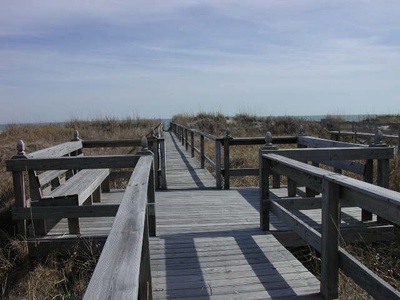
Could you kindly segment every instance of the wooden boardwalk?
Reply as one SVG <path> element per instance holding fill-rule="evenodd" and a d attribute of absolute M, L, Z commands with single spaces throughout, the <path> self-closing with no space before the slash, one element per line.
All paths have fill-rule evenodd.
<path fill-rule="evenodd" d="M 156 192 L 157 225 L 158 237 L 150 239 L 151 262 L 153 283 L 153 299 L 251 299 L 284 298 L 298 296 L 319 297 L 319 281 L 278 242 L 271 233 L 265 233 L 259 230 L 258 189 L 246 189 L 216 190 L 214 177 L 205 170 L 200 168 L 199 162 L 191 157 L 169 134 L 166 138 L 168 191 Z"/>
<path fill-rule="evenodd" d="M 172 135 L 166 133 L 167 178 L 168 190 L 156 191 L 157 237 L 150 238 L 151 263 L 153 283 L 153 299 L 258 299 L 299 297 L 309 299 L 319 298 L 319 281 L 283 246 L 298 246 L 300 240 L 283 221 L 271 214 L 271 231 L 267 233 L 259 230 L 259 187 L 247 188 L 233 188 L 229 190 L 215 190 L 215 179 L 207 170 L 201 169 L 199 160 L 191 156 Z M 63 240 L 87 238 L 91 240 L 105 241 L 115 217 L 81 218 L 81 234 L 77 236 L 69 234 L 66 220 L 55 220 L 54 226 L 48 235 L 38 240 L 43 243 L 49 241 L 53 249 L 55 239 L 61 248 Z M 343 208 L 341 228 L 359 228 L 368 226 L 360 222 L 361 210 L 357 208 Z M 321 226 L 321 209 L 292 212 L 298 217 L 318 230 Z M 102 195 L 102 202 L 93 205 L 116 204 L 121 202 L 124 190 L 113 190 Z M 282 196 L 286 189 L 273 189 L 271 193 Z"/>

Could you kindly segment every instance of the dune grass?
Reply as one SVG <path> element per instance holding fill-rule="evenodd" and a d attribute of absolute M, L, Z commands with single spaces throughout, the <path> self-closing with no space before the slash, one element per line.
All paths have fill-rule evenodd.
<path fill-rule="evenodd" d="M 150 129 L 160 123 L 159 119 L 150 120 L 129 118 L 121 120 L 111 117 L 101 119 L 83 120 L 75 119 L 62 124 L 10 124 L 0 133 L 0 269 L 0 299 L 79 299 L 83 296 L 97 261 L 97 252 L 88 245 L 87 251 L 78 251 L 71 248 L 71 256 L 63 257 L 54 252 L 45 259 L 39 258 L 29 258 L 26 242 L 16 237 L 10 211 L 14 201 L 13 188 L 11 174 L 5 170 L 5 160 L 9 159 L 16 154 L 16 142 L 21 139 L 25 142 L 27 154 L 38 150 L 71 140 L 74 136 L 74 131 L 78 130 L 82 139 L 87 140 L 96 140 L 140 138 L 148 133 Z M 126 148 L 112 149 L 99 149 L 104 154 L 113 154 L 126 153 Z M 94 150 L 86 148 L 85 153 L 92 154 Z"/>
<path fill-rule="evenodd" d="M 129 119 L 119 120 L 113 117 L 106 117 L 101 119 L 85 120 L 74 119 L 62 124 L 32 125 L 11 124 L 0 135 L 0 299 L 78 299 L 82 297 L 97 261 L 96 251 L 88 246 L 88 251 L 82 253 L 72 250 L 70 257 L 62 257 L 54 253 L 45 259 L 33 259 L 28 257 L 26 242 L 15 237 L 10 211 L 14 200 L 11 175 L 5 171 L 4 161 L 16 154 L 16 142 L 20 139 L 24 140 L 28 153 L 73 139 L 74 129 L 79 129 L 81 138 L 86 140 L 103 139 L 116 139 L 137 138 L 147 134 L 160 120 Z M 264 136 L 267 130 L 274 135 L 294 135 L 298 133 L 300 125 L 304 126 L 306 134 L 321 137 L 330 138 L 318 124 L 302 119 L 287 117 L 260 117 L 244 114 L 228 117 L 218 113 L 201 113 L 189 115 L 178 115 L 173 118 L 175 122 L 219 136 L 223 136 L 226 128 L 230 129 L 231 135 L 237 137 Z M 400 237 L 392 242 L 385 243 L 348 245 L 348 250 L 381 276 L 399 289 L 399 285 L 400 253 Z M 246 148 L 233 148 L 231 154 L 231 163 L 233 168 L 258 167 L 258 146 L 250 146 Z M 350 280 L 341 275 L 341 299 L 371 299 Z M 318 254 L 308 248 L 294 249 L 294 253 L 318 276 L 319 268 Z M 398 157 L 391 162 L 391 188 L 400 192 L 400 175 Z M 252 176 L 242 179 L 232 177 L 231 186 L 253 186 L 258 184 L 258 180 Z M 207 146 L 209 155 L 212 155 L 214 145 L 210 142 Z M 127 149 L 118 149 L 110 153 L 122 153 Z M 399 122 L 400 118 L 391 118 L 391 122 Z"/>

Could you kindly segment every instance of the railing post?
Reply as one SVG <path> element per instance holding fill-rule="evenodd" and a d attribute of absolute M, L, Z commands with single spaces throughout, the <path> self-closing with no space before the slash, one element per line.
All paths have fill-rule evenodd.
<path fill-rule="evenodd" d="M 149 237 L 149 230 L 148 221 L 146 216 L 144 231 L 143 242 L 141 256 L 140 267 L 139 284 L 138 299 L 143 300 L 147 300 L 152 299 L 152 284 L 151 267 L 150 260 Z"/>
<path fill-rule="evenodd" d="M 260 199 L 260 229 L 263 231 L 270 231 L 269 209 L 270 210 L 269 187 L 270 164 L 270 160 L 262 158 L 262 152 L 263 148 L 260 148 L 259 153 L 259 171 L 260 177 L 259 181 Z"/>
<path fill-rule="evenodd" d="M 215 142 L 215 148 L 216 164 L 215 168 L 216 176 L 216 188 L 220 189 L 221 187 L 222 189 L 221 170 L 222 161 L 221 156 L 221 143 L 220 139 L 216 139 Z"/>
<path fill-rule="evenodd" d="M 148 198 L 147 205 L 148 223 L 149 227 L 148 228 L 150 236 L 156 236 L 156 224 L 155 201 L 155 190 L 157 187 L 157 177 L 158 171 L 155 166 L 155 162 L 154 155 L 148 148 L 148 141 L 146 137 L 143 137 L 141 141 L 141 151 L 136 154 L 143 156 L 153 155 L 153 161 L 150 172 L 148 180 L 148 184 L 147 197 Z M 157 139 L 153 143 L 157 144 Z"/>
<path fill-rule="evenodd" d="M 272 141 L 273 140 L 271 132 L 268 131 L 266 134 L 265 139 L 266 145 L 265 143 L 264 150 L 265 148 L 266 147 L 270 149 L 274 148 L 276 150 L 277 148 L 273 146 Z M 280 188 L 280 175 L 275 173 L 273 173 L 273 182 L 272 184 L 273 188 Z"/>
<path fill-rule="evenodd" d="M 339 258 L 338 252 L 339 246 L 340 207 L 339 202 L 339 186 L 333 182 L 325 178 L 323 179 L 322 198 L 322 230 L 321 273 L 321 284 L 320 291 L 325 299 L 337 299 L 338 297 Z"/>
<path fill-rule="evenodd" d="M 191 157 L 194 157 L 195 156 L 195 152 L 194 149 L 195 151 L 194 136 L 194 132 L 192 129 L 190 133 L 191 145 Z"/>
<path fill-rule="evenodd" d="M 200 134 L 200 152 L 201 168 L 204 169 L 205 167 L 205 139 L 203 134 Z"/>
<path fill-rule="evenodd" d="M 26 199 L 25 192 L 25 187 L 24 176 L 22 171 L 13 171 L 12 174 L 13 178 L 13 182 L 15 202 L 14 206 L 24 208 L 29 206 Z M 16 156 L 12 157 L 12 159 L 28 159 L 25 155 L 25 143 L 21 140 L 17 142 L 17 151 L 18 151 Z M 27 236 L 26 220 L 22 220 L 16 222 L 17 228 L 17 233 L 25 237 Z"/>
<path fill-rule="evenodd" d="M 260 148 L 259 153 L 259 172 L 260 176 L 259 180 L 260 180 L 259 184 L 260 194 L 260 229 L 263 231 L 270 231 L 270 220 L 269 216 L 270 206 L 270 196 L 269 177 L 274 174 L 271 170 L 271 164 L 270 160 L 262 158 L 263 151 L 268 150 L 277 150 L 277 148 L 273 146 L 272 141 L 272 136 L 270 132 L 267 132 L 265 138 L 266 144 Z"/>
<path fill-rule="evenodd" d="M 153 153 L 153 160 L 155 176 L 155 189 L 157 189 L 157 191 L 160 187 L 160 179 L 161 175 L 159 170 L 161 169 L 159 167 L 160 163 L 159 158 L 158 139 L 156 138 L 151 138 L 151 150 Z"/>
<path fill-rule="evenodd" d="M 397 150 L 397 154 L 400 155 L 400 128 L 399 126 L 398 133 L 398 141 Z"/>
<path fill-rule="evenodd" d="M 188 133 L 189 129 L 187 128 L 185 128 L 185 150 L 188 151 L 189 144 Z"/>
<path fill-rule="evenodd" d="M 369 160 L 366 160 L 364 172 L 363 177 L 364 182 L 367 182 L 373 184 L 373 175 L 374 171 L 373 160 L 371 159 L 367 159 Z M 373 216 L 372 213 L 364 209 L 362 209 L 361 214 L 361 220 L 364 221 L 371 221 Z"/>
<path fill-rule="evenodd" d="M 377 185 L 385 188 L 389 188 L 390 182 L 390 160 L 388 159 L 378 159 L 377 162 Z M 387 147 L 387 144 L 382 142 L 383 134 L 380 130 L 378 130 L 375 135 L 375 143 L 369 146 L 378 147 Z M 379 216 L 377 216 L 377 221 L 379 222 L 386 223 L 387 221 L 383 219 Z"/>
<path fill-rule="evenodd" d="M 224 148 L 224 189 L 230 189 L 230 151 L 229 146 L 230 148 L 229 142 L 231 138 L 230 133 L 230 131 L 227 127 L 226 132 L 226 134 L 223 140 Z"/>
<path fill-rule="evenodd" d="M 159 141 L 160 160 L 161 164 L 161 176 L 160 181 L 161 189 L 167 189 L 166 170 L 166 157 L 165 142 L 165 138 L 157 140 Z"/>

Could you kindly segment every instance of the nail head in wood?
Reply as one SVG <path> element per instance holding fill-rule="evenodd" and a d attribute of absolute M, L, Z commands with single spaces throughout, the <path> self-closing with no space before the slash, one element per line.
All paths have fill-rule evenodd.
<path fill-rule="evenodd" d="M 23 141 L 24 140 L 19 140 L 17 143 L 17 155 L 25 155 L 25 149 L 26 151 L 25 144 Z"/>

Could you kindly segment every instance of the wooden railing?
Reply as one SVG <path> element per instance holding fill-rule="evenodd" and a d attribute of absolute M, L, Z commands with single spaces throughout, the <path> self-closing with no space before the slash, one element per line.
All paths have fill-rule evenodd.
<path fill-rule="evenodd" d="M 230 150 L 232 146 L 264 145 L 271 142 L 275 144 L 297 144 L 297 136 L 284 136 L 272 137 L 270 134 L 265 137 L 234 138 L 230 136 L 228 131 L 224 137 L 218 137 L 204 132 L 171 122 L 171 128 L 187 151 L 191 151 L 191 156 L 194 157 L 196 152 L 199 155 L 202 169 L 204 168 L 206 162 L 210 164 L 215 173 L 216 179 L 216 188 L 222 188 L 222 182 L 225 189 L 230 189 L 230 176 L 259 176 L 259 168 L 244 168 L 232 169 L 230 166 Z M 206 154 L 205 145 L 205 139 L 209 139 L 215 143 L 215 162 Z M 199 135 L 199 141 L 197 146 L 195 136 Z"/>
<path fill-rule="evenodd" d="M 296 136 L 273 136 L 268 131 L 265 137 L 257 137 L 235 138 L 230 136 L 229 132 L 223 137 L 219 137 L 180 125 L 171 122 L 171 127 L 173 131 L 187 151 L 190 151 L 193 158 L 197 152 L 200 159 L 202 168 L 204 168 L 205 162 L 209 163 L 215 172 L 216 176 L 216 187 L 221 188 L 223 182 L 223 186 L 226 190 L 230 188 L 230 176 L 259 176 L 259 168 L 248 168 L 232 169 L 230 165 L 230 154 L 232 146 L 263 145 L 264 148 L 277 149 L 276 145 L 293 145 L 299 148 L 355 147 L 357 148 L 380 147 L 387 147 L 387 145 L 382 143 L 377 138 L 374 143 L 367 145 L 342 142 L 311 137 L 304 135 L 304 131 L 300 127 L 300 133 Z M 339 160 L 328 162 L 327 160 L 324 164 L 334 167 L 337 172 L 344 170 L 363 176 L 365 182 L 372 182 L 374 177 L 373 172 L 373 159 L 378 160 L 379 168 L 378 181 L 378 185 L 388 187 L 389 161 L 393 156 L 389 149 L 390 154 L 385 155 L 385 159 L 371 156 L 364 164 L 357 162 L 347 162 Z M 215 144 L 215 162 L 205 154 L 205 138 L 212 140 Z M 279 187 L 280 183 L 279 175 L 274 175 L 273 187 Z M 321 162 L 314 161 L 315 166 Z M 196 144 L 195 136 L 199 136 Z"/>
<path fill-rule="evenodd" d="M 376 144 L 378 138 L 379 143 L 383 140 L 395 145 L 396 145 L 399 150 L 400 142 L 400 123 L 380 122 L 381 123 L 375 122 L 335 122 L 331 120 L 326 119 L 321 122 L 321 125 L 328 129 L 328 130 L 331 135 L 332 139 L 339 140 L 343 137 L 351 137 L 355 143 L 369 141 L 369 143 L 375 142 Z M 365 141 L 361 141 L 362 138 Z"/>
<path fill-rule="evenodd" d="M 155 184 L 156 189 L 167 189 L 166 170 L 165 142 L 164 138 L 151 136 L 152 137 L 147 138 L 148 148 L 153 152 L 154 158 L 154 167 L 156 171 L 155 178 L 156 181 Z M 113 148 L 124 147 L 132 148 L 133 147 L 137 147 L 142 145 L 143 139 L 127 139 L 123 140 L 82 140 L 83 148 L 104 148 L 109 147 Z"/>
<path fill-rule="evenodd" d="M 188 152 L 190 146 L 191 157 L 194 157 L 196 152 L 200 157 L 201 168 L 205 168 L 206 161 L 211 167 L 215 173 L 216 181 L 216 188 L 221 188 L 222 186 L 221 167 L 222 163 L 221 148 L 221 138 L 204 132 L 171 122 L 170 125 L 170 129 L 176 136 Z M 206 138 L 212 141 L 215 145 L 214 160 L 208 156 L 207 157 L 205 146 L 205 140 Z M 195 142 L 195 135 L 198 135 L 200 140 L 200 145 L 196 147 Z"/>
<path fill-rule="evenodd" d="M 150 218 L 154 211 L 154 184 L 152 160 L 152 156 L 142 156 L 139 160 L 131 177 L 116 215 L 115 220 L 101 254 L 83 299 L 152 299 L 152 294 L 149 243 L 149 235 L 155 236 L 155 220 Z"/>
<path fill-rule="evenodd" d="M 321 253 L 321 293 L 327 299 L 336 299 L 338 295 L 338 276 L 339 268 L 372 296 L 381 299 L 396 299 L 400 298 L 400 292 L 395 289 L 367 268 L 351 255 L 339 246 L 340 226 L 340 215 L 341 207 L 348 206 L 357 206 L 376 214 L 394 224 L 400 224 L 400 194 L 390 190 L 310 165 L 304 162 L 311 161 L 322 163 L 333 163 L 338 160 L 371 159 L 382 159 L 386 161 L 389 155 L 393 155 L 393 148 L 381 148 L 377 147 L 361 148 L 352 147 L 337 149 L 328 148 L 316 149 L 267 150 L 260 150 L 260 225 L 263 230 L 269 230 L 269 213 L 273 213 L 288 224 L 292 229 L 310 245 Z M 320 233 L 294 215 L 290 210 L 308 209 L 322 208 L 322 233 Z M 292 184 L 288 184 L 288 198 L 270 199 L 269 177 L 274 173 L 287 177 Z M 321 198 L 305 198 L 295 197 L 295 185 L 303 186 L 322 194 Z"/>
<path fill-rule="evenodd" d="M 33 236 L 46 234 L 46 226 L 43 221 L 50 216 L 56 218 L 67 218 L 71 220 L 76 220 L 79 227 L 79 218 L 115 216 L 119 205 L 76 205 L 75 200 L 76 196 L 59 197 L 53 200 L 49 198 L 42 201 L 35 197 L 35 204 L 40 204 L 33 206 L 29 196 L 33 197 L 34 192 L 42 194 L 38 189 L 41 183 L 37 180 L 43 181 L 43 175 L 57 178 L 60 186 L 60 176 L 69 178 L 70 170 L 99 169 L 111 169 L 110 178 L 114 180 L 122 177 L 127 178 L 131 177 L 132 171 L 120 171 L 115 169 L 134 168 L 141 156 L 150 154 L 154 159 L 152 173 L 155 179 L 152 185 L 155 189 L 166 188 L 165 157 L 164 138 L 150 138 L 150 142 L 146 138 L 127 140 L 101 141 L 81 141 L 77 130 L 73 141 L 58 145 L 31 153 L 25 153 L 24 143 L 20 140 L 17 146 L 18 154 L 6 162 L 7 171 L 12 172 L 14 187 L 15 203 L 11 211 L 17 226 L 17 232 L 24 237 L 29 235 L 28 227 L 31 226 Z M 82 156 L 82 148 L 107 147 L 136 147 L 141 146 L 142 150 L 135 155 L 110 155 Z M 155 220 L 150 229 L 155 232 Z M 150 219 L 155 219 L 154 208 Z M 50 186 L 44 188 L 53 189 L 53 181 Z M 108 181 L 104 188 L 109 191 Z M 50 204 L 50 200 L 57 203 Z M 151 150 L 147 148 L 150 143 Z"/>

